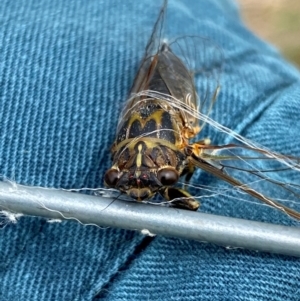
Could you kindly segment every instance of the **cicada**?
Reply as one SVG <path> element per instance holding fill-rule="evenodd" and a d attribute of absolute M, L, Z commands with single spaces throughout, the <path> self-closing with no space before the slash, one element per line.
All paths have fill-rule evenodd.
<path fill-rule="evenodd" d="M 158 193 L 173 206 L 190 210 L 198 210 L 200 203 L 185 189 L 195 170 L 199 168 L 211 174 L 269 205 L 283 211 L 294 218 L 300 219 L 300 213 L 280 203 L 276 200 L 256 190 L 253 185 L 242 183 L 228 171 L 233 170 L 245 172 L 259 180 L 268 181 L 295 195 L 292 187 L 279 180 L 269 178 L 267 174 L 271 170 L 263 170 L 253 166 L 252 162 L 259 162 L 266 161 L 283 163 L 286 169 L 299 170 L 299 164 L 296 158 L 280 155 L 259 147 L 236 134 L 232 135 L 243 144 L 212 145 L 208 139 L 193 141 L 203 127 L 205 122 L 215 125 L 208 115 L 221 87 L 217 86 L 211 95 L 210 104 L 205 112 L 197 94 L 194 82 L 194 73 L 189 70 L 182 57 L 175 53 L 174 48 L 182 49 L 187 45 L 199 43 L 200 37 L 188 36 L 179 38 L 172 42 L 167 42 L 161 39 L 164 18 L 167 4 L 165 0 L 146 48 L 145 54 L 131 89 L 128 99 L 119 119 L 116 138 L 111 150 L 113 163 L 111 168 L 107 171 L 104 178 L 106 186 L 116 189 L 137 201 L 148 200 Z M 180 188 L 176 185 L 181 177 L 185 178 L 186 185 Z"/>

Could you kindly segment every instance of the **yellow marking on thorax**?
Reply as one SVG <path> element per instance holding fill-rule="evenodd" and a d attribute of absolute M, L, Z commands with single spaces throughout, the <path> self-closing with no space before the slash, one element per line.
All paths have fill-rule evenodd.
<path fill-rule="evenodd" d="M 142 118 L 139 112 L 137 112 L 133 113 L 128 122 L 126 137 L 128 137 L 130 132 L 131 127 L 134 122 L 137 121 L 141 124 L 140 125 L 142 130 L 147 124 L 149 122 L 153 120 L 155 122 L 156 126 L 157 135 L 157 139 L 161 139 L 160 138 L 159 130 L 161 129 L 162 123 L 163 114 L 167 111 L 163 109 L 158 109 L 146 118 Z M 182 127 L 178 124 L 181 120 L 173 116 L 175 114 L 171 113 L 171 119 L 172 124 L 170 129 L 163 129 L 166 130 L 174 131 L 174 134 L 176 142 L 175 144 L 182 144 L 182 139 L 183 137 L 186 138 L 186 134 L 182 137 L 183 131 L 182 133 L 180 129 Z"/>
<path fill-rule="evenodd" d="M 161 124 L 162 114 L 165 112 L 162 110 L 158 110 L 156 111 L 150 115 L 145 119 L 144 120 L 138 112 L 135 112 L 130 118 L 128 124 L 128 128 L 130 128 L 134 122 L 134 121 L 138 120 L 143 128 L 150 120 L 154 120 L 158 126 Z"/>
<path fill-rule="evenodd" d="M 137 178 L 140 177 L 141 173 L 142 172 L 138 169 L 141 167 L 142 163 L 142 144 L 139 144 L 138 147 L 138 153 L 136 157 L 136 164 L 137 170 L 135 171 L 135 175 Z"/>
<path fill-rule="evenodd" d="M 137 168 L 140 168 L 142 164 L 142 152 L 141 154 L 142 148 L 142 144 L 139 144 L 138 147 L 138 153 L 136 159 L 136 164 Z"/>
<path fill-rule="evenodd" d="M 172 143 L 166 140 L 157 138 L 149 137 L 140 137 L 138 138 L 129 138 L 122 141 L 118 144 L 117 145 L 113 145 L 112 150 L 113 153 L 125 146 L 131 151 L 133 151 L 136 144 L 141 141 L 145 143 L 147 148 L 153 148 L 157 146 L 163 145 L 175 151 L 177 151 L 184 148 L 184 147 L 188 145 L 187 143 L 175 144 Z"/>

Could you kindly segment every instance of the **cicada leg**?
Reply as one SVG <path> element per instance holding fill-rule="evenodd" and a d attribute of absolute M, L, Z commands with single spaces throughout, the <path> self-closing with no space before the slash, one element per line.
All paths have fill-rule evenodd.
<path fill-rule="evenodd" d="M 174 187 L 168 187 L 159 193 L 164 197 L 164 198 L 171 202 L 173 207 L 178 208 L 196 211 L 200 206 L 200 202 L 196 200 L 185 190 Z"/>
<path fill-rule="evenodd" d="M 206 146 L 210 145 L 211 141 L 209 138 L 205 138 L 205 139 L 198 141 L 190 145 L 186 148 L 186 151 L 187 155 L 191 155 L 192 153 L 198 157 L 200 157 L 203 152 L 203 148 L 204 150 Z"/>
<path fill-rule="evenodd" d="M 189 164 L 189 165 L 185 171 L 183 173 L 185 176 L 184 185 L 184 189 L 187 190 L 187 189 L 189 182 L 193 175 L 195 170 L 195 167 L 193 165 Z"/>
<path fill-rule="evenodd" d="M 204 138 L 206 139 L 200 140 L 188 146 L 187 150 L 186 150 L 188 155 L 191 155 L 191 153 L 195 154 L 199 158 L 202 152 L 205 147 L 206 146 L 210 145 L 211 141 L 209 138 Z M 185 181 L 184 188 L 186 191 L 189 182 L 196 168 L 190 161 L 188 165 L 185 169 L 182 174 L 183 175 L 185 175 Z"/>
<path fill-rule="evenodd" d="M 185 176 L 184 190 L 176 187 L 168 187 L 159 192 L 166 199 L 171 202 L 173 207 L 196 211 L 200 206 L 200 202 L 196 200 L 189 194 L 187 190 L 188 184 L 195 170 L 195 165 L 189 164 L 184 170 L 180 176 Z M 210 139 L 207 138 L 196 142 L 189 147 L 192 152 L 199 153 L 204 146 L 210 144 Z"/>

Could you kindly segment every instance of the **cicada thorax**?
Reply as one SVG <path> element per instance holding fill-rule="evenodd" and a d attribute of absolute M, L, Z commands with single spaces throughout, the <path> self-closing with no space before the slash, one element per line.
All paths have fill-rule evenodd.
<path fill-rule="evenodd" d="M 189 139 L 195 136 L 199 130 L 196 119 L 193 115 L 193 111 L 196 110 L 196 94 L 192 77 L 182 62 L 172 52 L 165 43 L 158 53 L 151 58 L 148 63 L 148 72 L 143 74 L 144 78 L 140 82 L 139 91 L 130 98 L 121 117 L 115 142 L 112 148 L 113 166 L 106 174 L 105 181 L 108 186 L 114 187 L 127 194 L 133 198 L 139 200 L 147 199 L 158 191 L 168 199 L 179 197 L 188 197 L 188 193 L 177 189 L 175 194 L 169 187 L 175 184 L 181 175 L 185 173 L 189 168 L 187 157 L 185 150 L 189 143 Z M 199 208 L 193 204 L 194 209 Z"/>
<path fill-rule="evenodd" d="M 113 160 L 113 165 L 112 169 L 118 170 L 118 180 L 115 187 L 124 192 L 135 199 L 140 200 L 148 198 L 166 186 L 175 184 L 184 169 L 186 165 L 186 158 L 183 147 L 187 143 L 185 138 L 181 136 L 182 122 L 176 111 L 170 106 L 158 99 L 148 99 L 140 102 L 139 106 L 136 106 L 134 112 L 125 120 L 120 128 L 115 142 L 112 148 Z"/>

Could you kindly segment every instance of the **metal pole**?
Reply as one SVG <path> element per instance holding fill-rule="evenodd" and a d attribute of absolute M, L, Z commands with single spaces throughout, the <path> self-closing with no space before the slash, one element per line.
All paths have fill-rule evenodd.
<path fill-rule="evenodd" d="M 117 200 L 113 202 L 111 198 L 98 197 L 58 190 L 29 187 L 4 182 L 0 182 L 0 209 L 11 212 L 56 219 L 66 219 L 77 220 L 84 224 L 94 224 L 100 226 L 116 227 L 120 228 L 140 231 L 145 234 L 162 235 L 213 243 L 227 247 L 242 248 L 260 251 L 276 253 L 300 257 L 300 229 L 290 227 L 219 216 L 170 208 Z"/>

